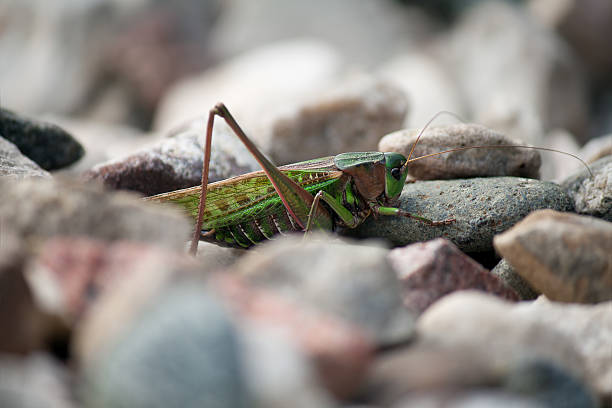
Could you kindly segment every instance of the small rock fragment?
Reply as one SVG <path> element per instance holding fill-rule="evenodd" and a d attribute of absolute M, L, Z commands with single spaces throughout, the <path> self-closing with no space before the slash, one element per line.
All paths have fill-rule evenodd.
<path fill-rule="evenodd" d="M 514 290 L 518 295 L 521 300 L 531 300 L 536 299 L 540 294 L 532 288 L 519 274 L 517 274 L 510 264 L 503 258 L 491 271 L 492 274 L 496 276 L 508 287 Z"/>
<path fill-rule="evenodd" d="M 424 180 L 500 176 L 513 176 L 539 179 L 539 171 L 541 160 L 539 152 L 533 149 L 511 148 L 478 148 L 468 150 L 449 153 L 413 162 L 409 166 L 409 175 L 416 179 Z M 420 130 L 401 130 L 390 134 L 381 139 L 378 147 L 380 151 L 387 152 L 391 151 L 400 153 L 408 157 L 413 146 L 415 146 L 411 158 L 416 158 L 449 149 L 474 146 L 521 145 L 526 144 L 520 140 L 515 140 L 482 126 L 475 124 L 459 124 L 442 127 L 429 128 L 425 131 L 416 146 L 415 144 Z"/>
<path fill-rule="evenodd" d="M 361 330 L 377 345 L 392 344 L 410 339 L 414 322 L 414 316 L 405 309 L 402 303 L 400 286 L 395 273 L 386 258 L 387 250 L 380 248 L 361 245 L 351 245 L 338 241 L 326 239 L 319 242 L 310 239 L 303 242 L 302 237 L 290 237 L 268 244 L 264 244 L 262 248 L 249 253 L 239 261 L 235 267 L 236 272 L 244 276 L 247 281 L 255 286 L 268 289 L 302 305 L 335 317 Z"/>
<path fill-rule="evenodd" d="M 33 177 L 47 178 L 51 178 L 50 174 L 20 152 L 18 148 L 14 144 L 3 138 L 0 136 L 0 176 L 18 179 Z"/>
<path fill-rule="evenodd" d="M 580 171 L 564 180 L 561 185 L 574 202 L 576 211 L 580 214 L 589 215 L 603 219 L 608 221 L 612 221 L 612 155 L 608 155 L 600 159 L 589 165 L 592 172 L 593 176 L 585 169 Z"/>
<path fill-rule="evenodd" d="M 497 250 L 529 284 L 552 300 L 568 302 L 595 303 L 612 299 L 612 223 L 590 217 L 547 210 L 534 212 L 508 231 L 495 237 L 494 243 Z"/>
<path fill-rule="evenodd" d="M 464 254 L 454 245 L 447 240 L 440 238 L 435 240 L 394 249 L 389 253 L 388 258 L 397 273 L 402 283 L 404 295 L 404 302 L 408 309 L 419 315 L 425 311 L 430 305 L 443 296 L 454 291 L 469 289 L 479 290 L 496 295 L 511 301 L 517 301 L 518 297 L 514 290 L 505 286 L 499 279 L 475 261 Z"/>
<path fill-rule="evenodd" d="M 83 175 L 86 180 L 101 180 L 106 187 L 113 189 L 123 189 L 137 191 L 147 195 L 152 195 L 194 186 L 201 183 L 203 158 L 203 143 L 205 136 L 205 120 L 192 122 L 172 137 L 164 140 L 149 148 L 143 149 L 124 158 L 97 165 Z M 227 127 L 215 126 L 211 155 L 209 182 L 214 182 L 255 170 L 258 166 L 253 158 L 249 156 L 245 149 Z"/>
<path fill-rule="evenodd" d="M 562 211 L 572 211 L 573 207 L 570 199 L 557 184 L 528 179 L 508 177 L 482 178 L 415 182 L 405 185 L 397 206 L 410 213 L 436 221 L 455 219 L 450 225 L 431 226 L 422 222 L 404 217 L 392 216 L 370 217 L 361 225 L 354 229 L 342 230 L 342 234 L 367 238 L 383 238 L 398 246 L 442 237 L 448 239 L 465 252 L 484 252 L 493 250 L 493 236 L 506 230 L 533 211 L 544 208 L 550 208 Z"/>
<path fill-rule="evenodd" d="M 51 124 L 36 121 L 22 117 L 10 111 L 0 108 L 0 135 L 17 146 L 22 153 L 46 170 L 53 170 L 68 166 L 81 158 L 84 154 L 84 149 L 71 135 L 59 127 Z"/>
<path fill-rule="evenodd" d="M 86 236 L 108 241 L 121 240 L 130 240 L 153 243 L 160 246 L 178 250 L 182 248 L 189 235 L 191 228 L 188 221 L 179 213 L 157 205 L 149 204 L 128 193 L 111 193 L 95 188 L 80 185 L 33 179 L 22 181 L 18 183 L 0 179 L 0 226 L 14 229 L 21 238 L 26 240 L 55 236 Z"/>

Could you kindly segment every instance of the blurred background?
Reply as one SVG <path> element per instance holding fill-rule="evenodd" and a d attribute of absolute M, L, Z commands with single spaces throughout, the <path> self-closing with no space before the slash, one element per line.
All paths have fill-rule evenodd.
<path fill-rule="evenodd" d="M 191 119 L 205 114 L 218 100 L 226 103 L 247 129 L 259 127 L 266 117 L 299 101 L 329 92 L 353 76 L 381 79 L 404 91 L 407 103 L 404 127 L 421 127 L 437 112 L 444 109 L 535 145 L 554 147 L 577 154 L 587 141 L 612 132 L 612 55 L 608 41 L 612 36 L 612 3 L 608 0 L 516 0 L 512 1 L 454 0 L 417 1 L 407 0 L 313 0 L 308 2 L 279 0 L 80 0 L 3 0 L 0 5 L 0 106 L 58 123 L 72 132 L 94 158 L 81 163 L 80 171 L 130 150 L 151 134 L 164 134 Z M 546 178 L 560 177 L 559 170 L 543 170 Z M 441 117 L 437 124 L 457 122 L 453 117 Z"/>

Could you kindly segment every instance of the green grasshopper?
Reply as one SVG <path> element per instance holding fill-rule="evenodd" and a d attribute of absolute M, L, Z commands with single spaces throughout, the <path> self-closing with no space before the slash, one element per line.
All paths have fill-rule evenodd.
<path fill-rule="evenodd" d="M 477 148 L 504 147 L 529 147 L 504 145 L 463 147 L 430 154 L 418 158 L 410 159 L 419 138 L 414 144 L 408 158 L 398 153 L 366 152 L 343 153 L 333 156 L 310 160 L 284 166 L 278 168 L 263 155 L 246 135 L 223 104 L 218 104 L 210 111 L 207 125 L 204 160 L 201 185 L 148 197 L 151 201 L 172 202 L 180 205 L 197 220 L 190 252 L 195 254 L 199 239 L 227 246 L 246 248 L 279 234 L 296 231 L 308 232 L 314 229 L 333 230 L 339 227 L 356 228 L 371 214 L 378 216 L 399 216 L 408 217 L 433 226 L 447 225 L 455 222 L 453 218 L 435 221 L 409 213 L 394 206 L 398 201 L 408 174 L 408 163 L 447 152 Z M 222 116 L 264 170 L 249 173 L 214 183 L 208 184 L 208 175 L 214 116 Z"/>

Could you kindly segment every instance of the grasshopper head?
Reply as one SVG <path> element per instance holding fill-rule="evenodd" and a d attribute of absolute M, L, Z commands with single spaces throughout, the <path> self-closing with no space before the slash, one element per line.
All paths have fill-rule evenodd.
<path fill-rule="evenodd" d="M 392 200 L 396 198 L 401 194 L 408 172 L 407 166 L 404 166 L 407 160 L 402 154 L 396 153 L 384 153 L 386 170 L 385 185 L 385 194 L 386 198 Z"/>

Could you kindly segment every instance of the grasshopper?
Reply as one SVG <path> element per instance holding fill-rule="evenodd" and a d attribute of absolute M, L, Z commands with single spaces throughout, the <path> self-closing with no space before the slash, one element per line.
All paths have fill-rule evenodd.
<path fill-rule="evenodd" d="M 405 211 L 395 207 L 407 178 L 409 162 L 454 151 L 476 148 L 519 147 L 535 148 L 530 146 L 503 145 L 462 147 L 443 151 L 412 159 L 411 155 L 424 129 L 420 133 L 407 158 L 399 153 L 365 152 L 351 152 L 277 167 L 268 160 L 245 134 L 224 104 L 217 104 L 209 113 L 206 135 L 204 160 L 201 185 L 148 197 L 147 200 L 176 203 L 197 219 L 190 252 L 195 255 L 199 239 L 226 246 L 247 248 L 277 235 L 295 231 L 307 232 L 314 229 L 333 230 L 338 227 L 356 228 L 369 216 L 401 216 L 411 218 L 432 226 L 451 225 L 455 220 L 451 218 L 435 221 Z M 223 118 L 232 129 L 263 169 L 214 183 L 208 184 L 208 176 L 213 124 L 216 116 Z"/>

